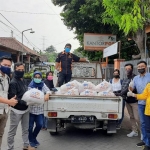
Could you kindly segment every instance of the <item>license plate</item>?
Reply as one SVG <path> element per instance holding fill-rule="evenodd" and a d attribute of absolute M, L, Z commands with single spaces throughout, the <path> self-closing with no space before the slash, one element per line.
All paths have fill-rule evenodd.
<path fill-rule="evenodd" d="M 71 119 L 71 123 L 94 123 L 94 119 L 95 121 L 94 116 L 72 116 Z"/>

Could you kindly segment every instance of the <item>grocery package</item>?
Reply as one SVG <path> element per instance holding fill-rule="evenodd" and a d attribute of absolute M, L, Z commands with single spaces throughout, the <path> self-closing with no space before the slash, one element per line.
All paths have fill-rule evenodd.
<path fill-rule="evenodd" d="M 109 92 L 103 91 L 104 92 L 100 92 L 99 91 L 98 96 L 100 96 L 113 97 L 115 97 L 115 94 L 113 92 Z"/>
<path fill-rule="evenodd" d="M 80 93 L 80 95 L 87 96 L 97 96 L 97 92 L 89 89 L 88 89 L 84 90 L 84 91 Z"/>
<path fill-rule="evenodd" d="M 36 104 L 40 105 L 44 104 L 44 93 L 41 91 L 35 88 L 30 89 L 29 91 L 25 92 L 22 98 L 22 100 L 23 100 L 27 102 L 27 105 L 32 105 Z"/>
<path fill-rule="evenodd" d="M 95 90 L 95 85 L 94 84 L 90 82 L 84 81 L 82 84 L 84 90 L 88 89 L 93 90 Z"/>
<path fill-rule="evenodd" d="M 112 85 L 108 82 L 104 80 L 104 81 L 97 85 L 95 89 L 97 92 L 113 92 L 112 87 Z"/>
<path fill-rule="evenodd" d="M 69 82 L 65 84 L 60 87 L 60 90 L 62 94 L 66 93 L 67 91 L 74 88 L 78 89 L 78 84 L 76 80 Z"/>
<path fill-rule="evenodd" d="M 79 93 L 78 89 L 73 88 L 73 89 L 68 90 L 64 95 L 75 95 L 73 96 L 78 95 L 79 95 Z"/>

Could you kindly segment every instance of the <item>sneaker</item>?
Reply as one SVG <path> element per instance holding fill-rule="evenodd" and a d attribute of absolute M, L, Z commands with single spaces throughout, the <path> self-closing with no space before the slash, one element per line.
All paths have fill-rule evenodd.
<path fill-rule="evenodd" d="M 144 149 L 142 150 L 150 150 L 150 147 L 148 146 L 144 146 Z"/>
<path fill-rule="evenodd" d="M 33 147 L 37 148 L 40 144 L 36 139 L 34 140 L 35 146 Z"/>
<path fill-rule="evenodd" d="M 30 141 L 30 146 L 33 147 L 37 146 L 36 145 L 35 143 L 31 142 Z"/>
<path fill-rule="evenodd" d="M 27 146 L 23 147 L 23 150 L 28 150 L 28 148 L 30 147 Z"/>
<path fill-rule="evenodd" d="M 145 144 L 142 140 L 142 142 L 136 144 L 137 147 L 141 147 L 146 145 Z"/>
<path fill-rule="evenodd" d="M 128 137 L 138 136 L 138 132 L 132 131 L 131 133 L 127 134 L 127 138 Z"/>

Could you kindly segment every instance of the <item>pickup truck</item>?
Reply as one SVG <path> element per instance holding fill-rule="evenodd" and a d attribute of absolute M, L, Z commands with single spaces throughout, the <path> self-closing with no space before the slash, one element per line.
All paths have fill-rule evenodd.
<path fill-rule="evenodd" d="M 77 128 L 84 129 L 91 129 L 94 131 L 101 129 L 106 131 L 107 134 L 112 134 L 117 132 L 116 128 L 116 124 L 119 119 L 121 119 L 122 115 L 122 98 L 120 97 L 113 97 L 91 96 L 84 96 L 58 95 L 52 94 L 49 101 L 45 102 L 44 109 L 44 115 L 48 118 L 47 127 L 51 135 L 55 135 L 56 134 L 63 129 L 65 129 L 67 124 L 71 124 Z M 98 63 L 73 63 L 72 80 L 77 80 L 81 82 L 86 81 L 90 81 L 96 85 L 100 83 L 102 80 L 102 76 L 101 65 Z"/>

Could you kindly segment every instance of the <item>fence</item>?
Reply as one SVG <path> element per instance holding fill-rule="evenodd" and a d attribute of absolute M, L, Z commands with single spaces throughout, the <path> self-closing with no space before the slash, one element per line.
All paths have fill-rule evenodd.
<path fill-rule="evenodd" d="M 125 69 L 124 68 L 125 64 L 129 63 L 133 64 L 134 69 L 133 67 L 133 73 L 137 75 L 139 74 L 137 70 L 137 63 L 142 60 L 146 61 L 147 63 L 147 72 L 150 72 L 150 58 L 146 58 L 148 59 L 133 60 L 129 61 L 121 62 L 120 67 L 120 78 L 122 79 L 126 78 Z"/>

